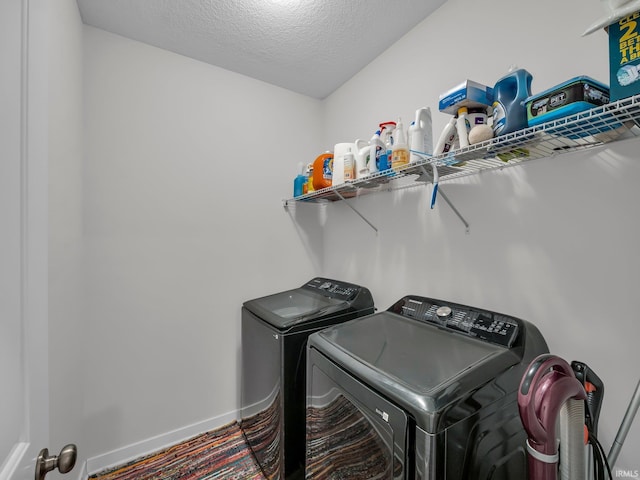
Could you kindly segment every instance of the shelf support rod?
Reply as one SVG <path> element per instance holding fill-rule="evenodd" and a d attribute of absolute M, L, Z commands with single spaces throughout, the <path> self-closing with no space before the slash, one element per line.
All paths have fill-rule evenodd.
<path fill-rule="evenodd" d="M 465 226 L 465 232 L 468 233 L 470 232 L 470 225 L 465 219 L 459 211 L 453 204 L 448 197 L 443 191 L 441 185 L 438 188 L 438 193 L 449 206 Z M 424 166 L 420 166 L 421 169 L 424 175 L 432 181 L 433 179 L 433 175 L 428 173 Z"/>
<path fill-rule="evenodd" d="M 336 190 L 334 192 L 344 203 L 346 205 L 350 208 L 365 222 L 378 234 L 378 229 L 367 219 L 354 207 Z"/>
<path fill-rule="evenodd" d="M 454 205 L 453 204 L 442 190 L 440 186 L 439 189 L 439 193 L 445 201 L 450 207 L 453 211 L 458 217 L 464 225 L 465 227 L 465 232 L 468 233 L 470 232 L 470 226 L 469 224 Z"/>

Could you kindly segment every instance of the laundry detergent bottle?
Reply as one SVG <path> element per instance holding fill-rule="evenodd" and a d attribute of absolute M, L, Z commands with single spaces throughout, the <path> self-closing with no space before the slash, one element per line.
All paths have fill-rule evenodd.
<path fill-rule="evenodd" d="M 304 194 L 304 186 L 307 182 L 307 176 L 305 175 L 305 171 L 302 161 L 298 165 L 299 174 L 294 178 L 294 187 L 293 196 L 295 197 L 300 196 Z"/>
<path fill-rule="evenodd" d="M 429 107 L 424 107 L 416 110 L 414 122 L 410 125 L 409 130 L 410 163 L 416 163 L 421 159 L 420 155 L 413 152 L 419 152 L 430 156 L 433 151 L 433 137 L 431 111 Z"/>
<path fill-rule="evenodd" d="M 380 134 L 381 134 L 380 130 L 377 130 L 372 137 L 369 143 L 370 149 L 367 166 L 368 166 L 369 173 L 374 173 L 379 171 L 380 158 L 384 150 L 386 154 L 386 152 L 384 143 L 381 139 Z"/>
<path fill-rule="evenodd" d="M 381 133 L 380 135 L 383 142 L 385 146 L 384 150 L 380 158 L 378 167 L 380 171 L 383 171 L 391 168 L 392 154 L 393 141 L 394 141 L 393 137 L 396 125 L 396 122 L 384 122 L 379 125 Z"/>
<path fill-rule="evenodd" d="M 314 190 L 318 190 L 332 186 L 333 166 L 333 152 L 325 152 L 317 157 L 313 163 L 313 177 L 312 182 Z"/>
<path fill-rule="evenodd" d="M 400 118 L 396 124 L 396 127 L 393 140 L 392 151 L 392 167 L 395 171 L 410 163 L 410 156 L 409 147 L 402 120 Z"/>
<path fill-rule="evenodd" d="M 531 91 L 532 75 L 524 69 L 516 69 L 513 66 L 509 73 L 503 77 L 495 84 L 494 91 L 493 116 L 493 130 L 495 136 L 507 134 L 527 127 L 527 112 L 525 104 L 525 99 L 531 95 Z"/>

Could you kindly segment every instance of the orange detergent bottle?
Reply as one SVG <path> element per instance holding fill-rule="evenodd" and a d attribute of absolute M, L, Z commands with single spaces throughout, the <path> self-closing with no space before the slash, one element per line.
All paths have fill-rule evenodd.
<path fill-rule="evenodd" d="M 317 157 L 313 163 L 313 186 L 314 190 L 318 190 L 332 186 L 333 164 L 333 152 L 325 152 Z"/>

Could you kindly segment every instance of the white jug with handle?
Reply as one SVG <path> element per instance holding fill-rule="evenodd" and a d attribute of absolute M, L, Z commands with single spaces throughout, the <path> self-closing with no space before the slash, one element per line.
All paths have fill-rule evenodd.
<path fill-rule="evenodd" d="M 370 150 L 369 144 L 366 140 L 358 139 L 355 141 L 356 153 L 355 155 L 356 159 L 356 178 L 361 178 L 369 174 L 369 168 L 368 170 L 367 160 L 369 156 Z"/>
<path fill-rule="evenodd" d="M 345 182 L 354 180 L 356 178 L 355 169 L 355 157 L 357 152 L 355 143 L 338 143 L 334 145 L 333 173 L 332 184 L 334 186 Z"/>
<path fill-rule="evenodd" d="M 433 154 L 433 144 L 432 121 L 430 107 L 424 107 L 417 110 L 415 114 L 415 119 L 409 130 L 409 140 L 410 150 L 420 152 L 428 156 Z M 412 152 L 410 155 L 410 163 L 414 163 L 425 157 Z"/>

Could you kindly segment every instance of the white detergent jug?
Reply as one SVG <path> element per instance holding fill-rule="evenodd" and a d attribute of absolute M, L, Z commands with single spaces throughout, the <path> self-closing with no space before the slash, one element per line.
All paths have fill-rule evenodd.
<path fill-rule="evenodd" d="M 409 130 L 409 140 L 410 150 L 424 153 L 429 155 L 433 155 L 433 144 L 432 121 L 430 107 L 424 107 L 417 110 L 415 114 L 415 119 Z M 421 159 L 426 158 L 411 152 L 410 157 L 410 163 L 415 163 Z"/>
<path fill-rule="evenodd" d="M 370 148 L 369 144 L 366 140 L 358 139 L 355 142 L 356 151 L 355 155 L 356 165 L 356 179 L 361 178 L 369 174 L 368 163 L 367 163 L 369 156 L 370 152 Z"/>
<path fill-rule="evenodd" d="M 343 183 L 348 180 L 355 180 L 355 160 L 356 144 L 346 142 L 341 143 L 335 144 L 334 148 L 333 171 L 332 185 L 337 185 Z"/>

